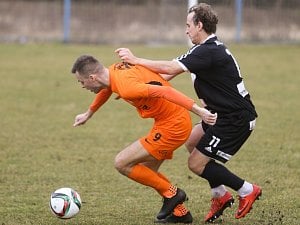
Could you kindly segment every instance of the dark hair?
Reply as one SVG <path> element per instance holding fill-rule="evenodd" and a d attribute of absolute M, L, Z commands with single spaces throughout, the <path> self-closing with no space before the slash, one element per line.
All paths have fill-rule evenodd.
<path fill-rule="evenodd" d="M 71 72 L 74 73 L 78 72 L 81 76 L 87 77 L 91 74 L 101 71 L 103 68 L 103 67 L 97 59 L 92 56 L 88 55 L 80 55 L 82 56 L 78 57 L 73 66 Z"/>
<path fill-rule="evenodd" d="M 217 14 L 213 11 L 211 6 L 205 3 L 201 3 L 192 7 L 188 10 L 188 13 L 190 13 L 194 12 L 193 21 L 196 26 L 199 22 L 202 22 L 203 26 L 203 29 L 209 34 L 216 33 L 218 18 Z"/>

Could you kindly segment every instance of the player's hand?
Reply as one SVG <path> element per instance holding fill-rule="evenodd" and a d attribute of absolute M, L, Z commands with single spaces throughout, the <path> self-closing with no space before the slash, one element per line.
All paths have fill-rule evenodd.
<path fill-rule="evenodd" d="M 217 113 L 212 113 L 206 109 L 204 108 L 202 108 L 201 117 L 205 123 L 209 124 L 210 125 L 214 125 L 216 123 L 217 117 Z"/>
<path fill-rule="evenodd" d="M 217 119 L 217 113 L 212 113 L 205 109 L 204 110 L 206 111 L 202 117 L 203 121 L 208 124 L 210 125 L 214 125 L 216 123 Z"/>
<path fill-rule="evenodd" d="M 217 119 L 217 113 L 212 113 L 208 110 L 204 108 L 200 107 L 196 104 L 194 104 L 192 110 L 195 113 L 200 116 L 205 123 L 210 125 L 214 125 L 216 123 Z"/>
<path fill-rule="evenodd" d="M 91 117 L 91 114 L 89 112 L 85 112 L 85 113 L 80 114 L 75 117 L 75 121 L 73 125 L 74 127 L 79 126 L 85 124 L 87 120 Z"/>
<path fill-rule="evenodd" d="M 120 59 L 125 62 L 132 64 L 138 64 L 137 61 L 138 63 L 138 58 L 134 56 L 132 52 L 127 48 L 119 48 L 115 50 L 115 53 L 117 53 Z"/>

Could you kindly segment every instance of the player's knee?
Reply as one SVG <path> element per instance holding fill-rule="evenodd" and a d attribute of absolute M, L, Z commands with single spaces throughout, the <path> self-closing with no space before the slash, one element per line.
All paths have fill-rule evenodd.
<path fill-rule="evenodd" d="M 118 154 L 115 158 L 114 165 L 115 169 L 119 172 L 124 175 L 126 175 L 126 166 L 124 162 L 124 160 L 122 160 L 122 156 L 121 158 Z"/>
<path fill-rule="evenodd" d="M 194 143 L 193 143 L 189 140 L 187 140 L 185 144 L 185 146 L 189 153 L 190 151 L 190 154 L 193 150 L 195 146 Z"/>
<path fill-rule="evenodd" d="M 189 157 L 188 162 L 188 168 L 194 173 L 200 176 L 204 170 L 205 166 L 205 164 L 196 160 L 192 157 Z"/>

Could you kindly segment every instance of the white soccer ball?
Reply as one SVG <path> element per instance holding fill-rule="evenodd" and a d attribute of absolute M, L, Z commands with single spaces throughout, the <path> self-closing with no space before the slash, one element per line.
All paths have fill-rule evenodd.
<path fill-rule="evenodd" d="M 50 201 L 50 208 L 53 214 L 59 218 L 64 219 L 68 219 L 73 217 L 77 214 L 79 213 L 81 206 L 82 202 L 81 201 L 80 195 L 74 190 L 71 188 L 66 187 L 58 189 L 51 194 Z"/>

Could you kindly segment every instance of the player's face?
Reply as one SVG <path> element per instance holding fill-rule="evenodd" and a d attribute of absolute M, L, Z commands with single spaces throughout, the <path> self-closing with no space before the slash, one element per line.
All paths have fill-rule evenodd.
<path fill-rule="evenodd" d="M 81 83 L 82 87 L 83 88 L 84 88 L 90 91 L 95 93 L 95 94 L 99 92 L 102 89 L 102 85 L 98 82 L 97 81 L 94 76 L 91 75 L 87 78 L 84 77 L 77 73 L 76 72 L 76 77 L 79 83 Z"/>
<path fill-rule="evenodd" d="M 193 21 L 194 12 L 187 14 L 186 29 L 186 33 L 189 37 L 192 43 L 195 44 L 200 44 L 201 40 L 200 36 L 200 32 L 201 28 L 200 29 L 200 24 L 195 25 Z"/>

